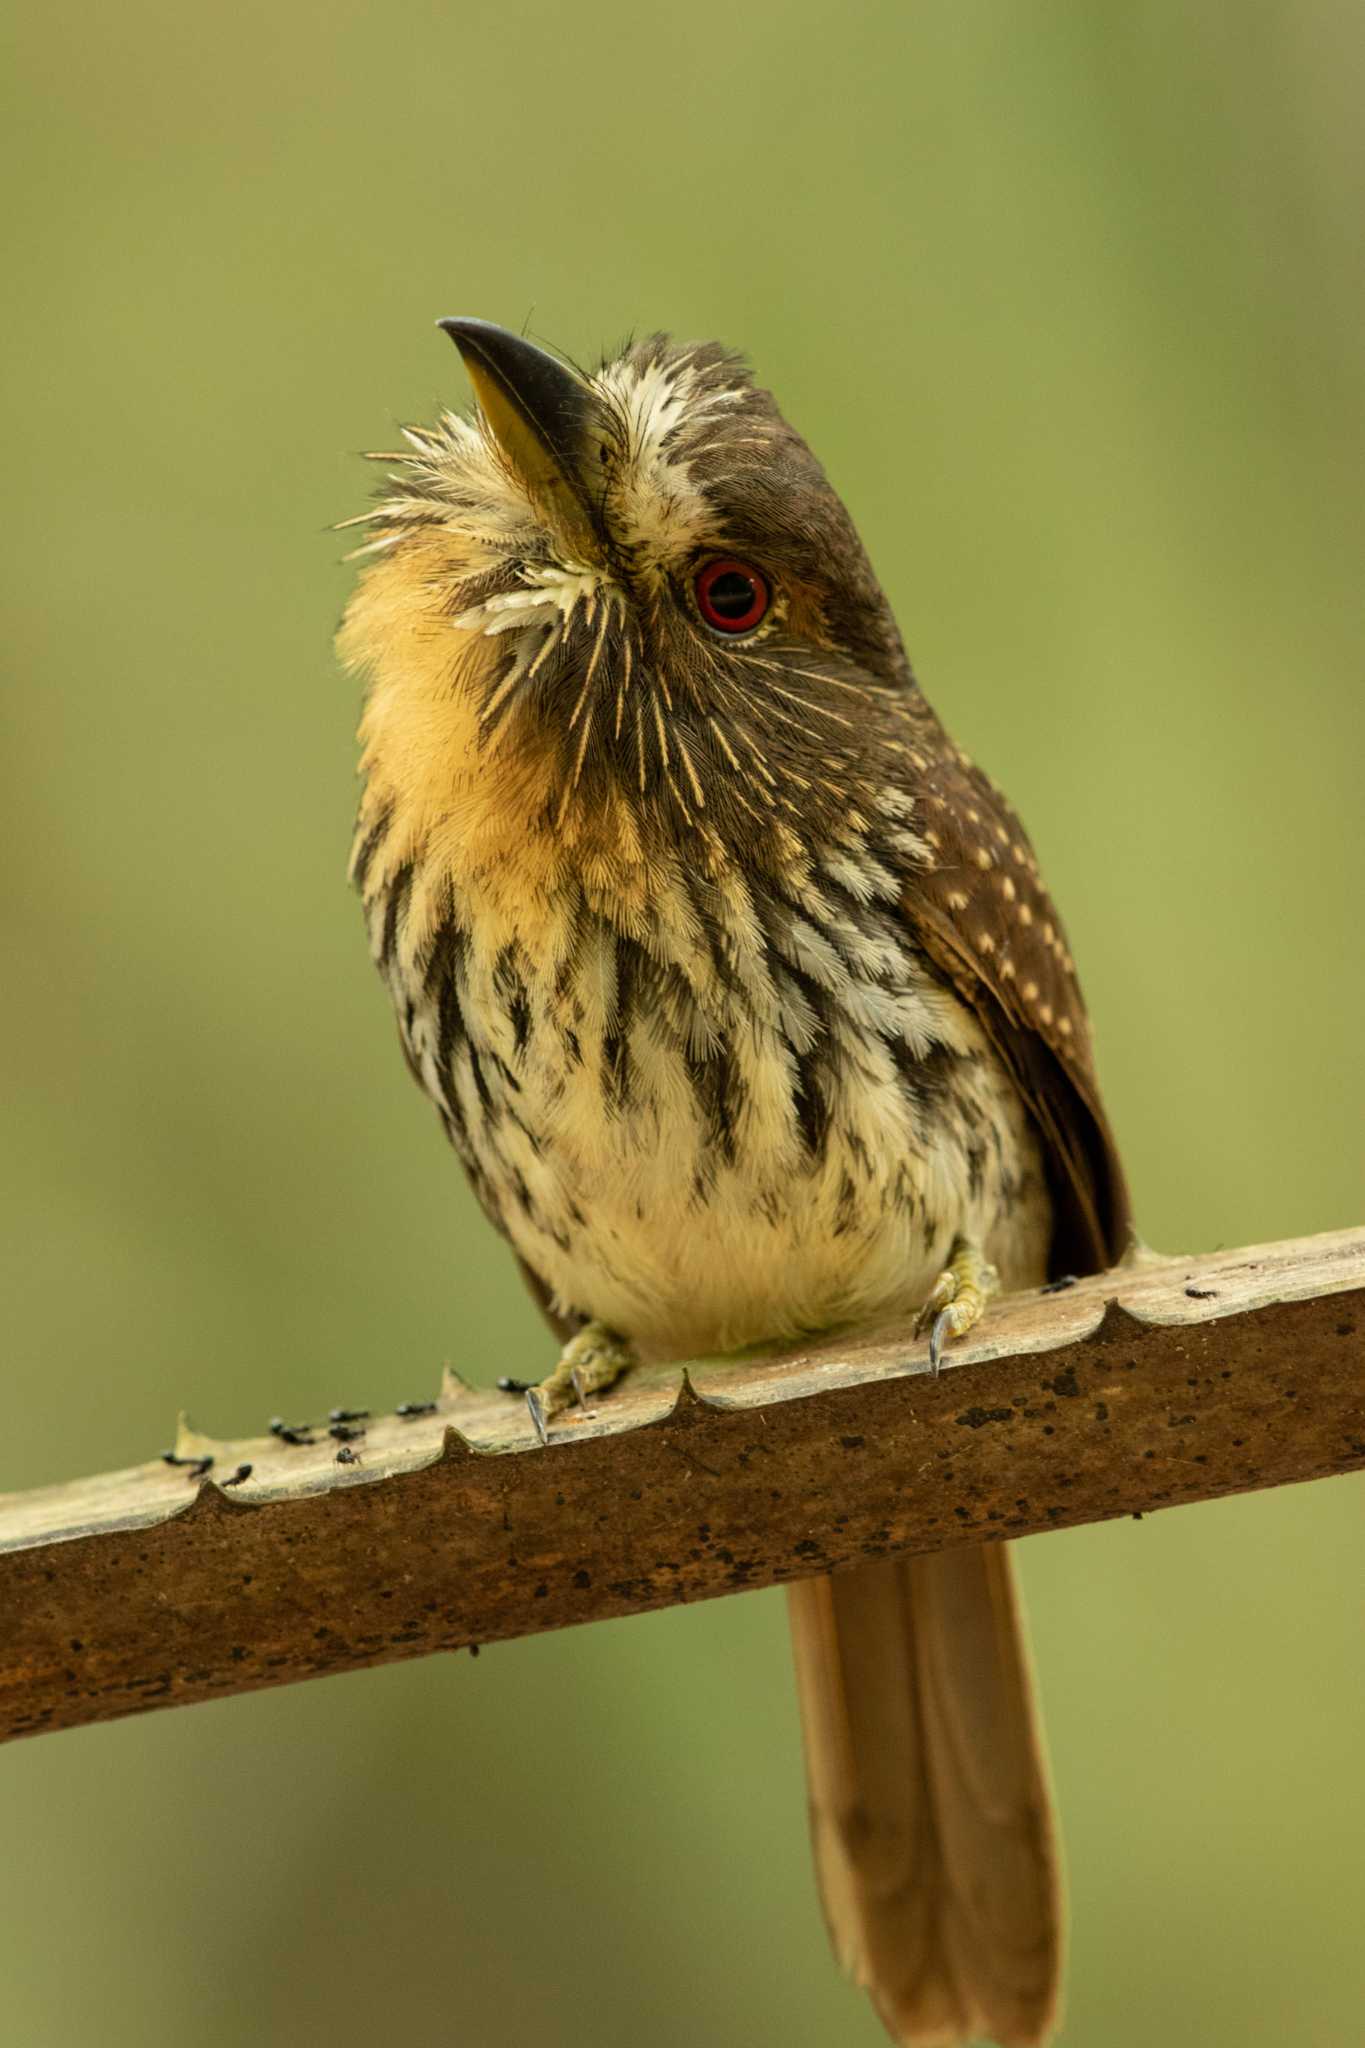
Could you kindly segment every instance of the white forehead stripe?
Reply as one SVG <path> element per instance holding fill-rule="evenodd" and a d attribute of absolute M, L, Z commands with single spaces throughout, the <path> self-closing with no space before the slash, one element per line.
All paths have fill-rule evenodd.
<path fill-rule="evenodd" d="M 627 459 L 643 468 L 658 460 L 671 467 L 679 466 L 663 452 L 663 444 L 684 419 L 695 423 L 739 402 L 745 394 L 743 388 L 721 388 L 700 393 L 698 376 L 689 355 L 640 366 L 626 360 L 608 366 L 599 374 L 597 385 L 625 421 L 628 435 Z"/>
<path fill-rule="evenodd" d="M 689 356 L 640 365 L 627 360 L 609 366 L 598 376 L 598 387 L 624 424 L 626 443 L 621 473 L 612 496 L 617 523 L 627 544 L 642 548 L 659 562 L 717 536 L 710 532 L 714 516 L 685 461 L 664 445 L 684 420 L 692 427 L 742 400 L 743 389 L 703 390 Z"/>

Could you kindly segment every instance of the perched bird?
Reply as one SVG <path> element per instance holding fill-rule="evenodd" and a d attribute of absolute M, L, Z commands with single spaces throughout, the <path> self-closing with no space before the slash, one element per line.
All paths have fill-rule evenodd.
<path fill-rule="evenodd" d="M 989 779 L 948 737 L 916 685 L 891 612 L 847 513 L 812 454 L 730 350 L 651 337 L 586 375 L 509 331 L 464 318 L 443 322 L 468 368 L 478 410 L 408 431 L 375 510 L 339 648 L 369 678 L 354 874 L 411 1069 L 435 1105 L 489 1218 L 510 1242 L 565 1347 L 558 1365 L 528 1397 L 540 1435 L 636 1360 L 680 1359 L 859 1319 L 920 1312 L 933 1349 L 973 1325 L 989 1292 L 1103 1267 L 1124 1249 L 1128 1198 L 1094 1081 L 1089 1032 L 1064 934 L 1019 821 Z M 790 1594 L 817 1874 L 836 1952 L 900 2043 L 1043 2042 L 1057 2011 L 1061 1911 L 1053 1822 L 1008 1551 L 995 1544 L 891 1562 L 797 1585 Z"/>

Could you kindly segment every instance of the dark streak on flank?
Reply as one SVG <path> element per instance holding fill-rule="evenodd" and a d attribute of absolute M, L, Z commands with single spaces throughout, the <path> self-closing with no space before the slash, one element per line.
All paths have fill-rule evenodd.
<path fill-rule="evenodd" d="M 366 835 L 357 845 L 352 859 L 351 878 L 355 887 L 363 893 L 364 887 L 373 858 L 387 836 L 392 817 L 392 805 L 386 805 L 379 813 Z"/>
<path fill-rule="evenodd" d="M 413 863 L 405 862 L 396 870 L 385 895 L 383 923 L 378 957 L 381 965 L 388 966 L 395 957 L 398 937 L 406 911 L 414 874 Z"/>
<path fill-rule="evenodd" d="M 708 1141 L 717 1147 L 725 1164 L 733 1166 L 736 1156 L 736 1123 L 746 1098 L 746 1090 L 740 1075 L 733 1047 L 728 1041 L 722 1041 L 706 1055 L 684 1052 L 684 1060 L 693 1091 L 706 1122 Z"/>
<path fill-rule="evenodd" d="M 464 932 L 452 921 L 447 921 L 439 929 L 431 945 L 425 972 L 425 988 L 428 995 L 435 993 L 437 1005 L 436 1065 L 446 1106 L 452 1110 L 456 1100 L 453 1078 L 453 1061 L 467 1038 L 460 993 L 466 942 Z"/>
<path fill-rule="evenodd" d="M 602 1052 L 602 1082 L 604 1098 L 609 1111 L 623 1112 L 629 1108 L 632 1094 L 632 1066 L 629 1048 L 629 1033 L 638 1002 L 638 994 L 647 962 L 638 942 L 620 934 L 616 941 L 616 984 L 614 1014 L 608 1030 L 604 1033 Z"/>

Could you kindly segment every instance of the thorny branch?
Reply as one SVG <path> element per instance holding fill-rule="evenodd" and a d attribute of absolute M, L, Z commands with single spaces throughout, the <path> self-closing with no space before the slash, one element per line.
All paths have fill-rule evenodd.
<path fill-rule="evenodd" d="M 562 1417 L 542 1450 L 521 1402 L 447 1378 L 435 1403 L 376 1420 L 350 1414 L 247 1442 L 181 1435 L 179 1467 L 157 1460 L 121 1473 L 0 1498 L 0 1740 L 845 1569 L 875 1559 L 1075 1525 L 1365 1467 L 1365 1230 L 1189 1259 L 1150 1259 L 1053 1291 L 1000 1301 L 932 1380 L 924 1346 L 905 1325 L 836 1335 L 799 1348 L 635 1373 L 589 1415 Z"/>

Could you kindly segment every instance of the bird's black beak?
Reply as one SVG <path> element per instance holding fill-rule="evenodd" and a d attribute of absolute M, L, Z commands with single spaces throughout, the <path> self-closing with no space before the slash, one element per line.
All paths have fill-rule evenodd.
<path fill-rule="evenodd" d="M 515 333 L 475 318 L 445 318 L 438 322 L 459 349 L 484 419 L 502 453 L 542 509 L 586 560 L 599 552 L 597 528 L 586 480 L 601 443 L 601 406 L 591 386 L 566 364 Z"/>

